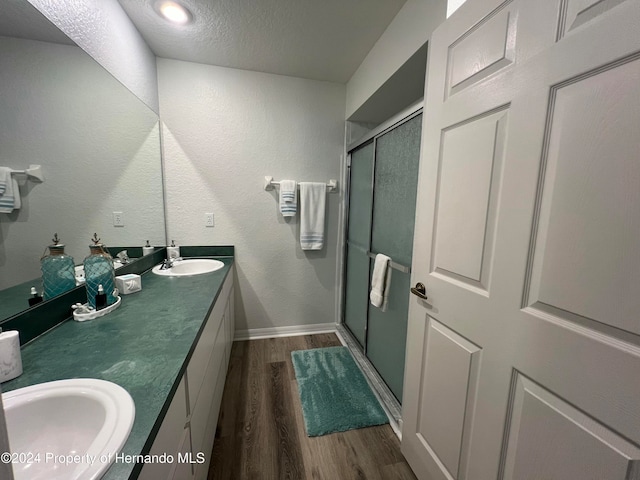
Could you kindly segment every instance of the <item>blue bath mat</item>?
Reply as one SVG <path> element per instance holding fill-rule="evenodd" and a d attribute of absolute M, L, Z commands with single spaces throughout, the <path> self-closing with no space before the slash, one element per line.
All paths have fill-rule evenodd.
<path fill-rule="evenodd" d="M 311 437 L 388 423 L 388 419 L 350 353 L 346 347 L 330 347 L 316 349 L 293 351 L 291 354 L 300 396 L 307 435 Z"/>

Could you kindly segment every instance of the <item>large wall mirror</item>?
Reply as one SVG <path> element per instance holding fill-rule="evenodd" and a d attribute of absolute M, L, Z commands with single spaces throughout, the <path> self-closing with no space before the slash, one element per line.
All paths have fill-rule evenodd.
<path fill-rule="evenodd" d="M 21 207 L 9 213 L 0 213 L 0 321 L 28 308 L 29 285 L 39 283 L 41 258 L 54 233 L 59 235 L 77 265 L 89 254 L 90 237 L 96 232 L 107 246 L 141 246 L 148 240 L 154 245 L 165 245 L 165 234 L 158 116 L 25 0 L 3 0 L 0 22 L 0 166 L 18 170 L 26 169 L 31 163 L 41 165 L 44 177 L 43 184 L 28 180 L 19 187 Z M 123 226 L 114 226 L 114 212 L 122 212 Z"/>

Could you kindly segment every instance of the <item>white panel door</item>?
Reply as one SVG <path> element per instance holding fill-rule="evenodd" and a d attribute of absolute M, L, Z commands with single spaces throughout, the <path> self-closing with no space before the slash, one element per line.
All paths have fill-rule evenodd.
<path fill-rule="evenodd" d="M 428 300 L 411 297 L 403 408 L 403 452 L 419 479 L 492 480 L 640 480 L 640 0 L 469 0 L 434 33 L 430 42 L 412 272 L 412 283 L 425 283 Z"/>

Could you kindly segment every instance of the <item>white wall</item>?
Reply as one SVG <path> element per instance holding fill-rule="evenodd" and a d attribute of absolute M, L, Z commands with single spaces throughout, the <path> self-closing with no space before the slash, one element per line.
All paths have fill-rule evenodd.
<path fill-rule="evenodd" d="M 180 244 L 199 245 L 235 245 L 238 287 L 236 291 L 236 326 L 238 330 L 335 322 L 336 272 L 340 194 L 328 194 L 325 248 L 318 252 L 304 252 L 300 249 L 298 217 L 287 223 L 277 211 L 277 193 L 263 191 L 264 175 L 271 175 L 277 180 L 288 178 L 304 181 L 327 181 L 331 178 L 340 178 L 340 159 L 344 146 L 344 119 L 345 85 L 162 59 L 158 59 L 160 110 L 163 126 L 166 196 L 169 238 Z M 204 227 L 205 212 L 214 212 L 215 228 Z"/>
<path fill-rule="evenodd" d="M 154 111 L 158 113 L 158 101 L 155 56 L 120 5 L 116 0 L 46 0 L 27 0 L 37 9 L 104 67 Z"/>
<path fill-rule="evenodd" d="M 347 84 L 345 118 L 349 119 L 354 112 L 361 106 L 428 40 L 434 29 L 444 21 L 447 4 L 447 0 L 408 0 L 365 58 Z"/>
<path fill-rule="evenodd" d="M 449 18 L 462 4 L 466 2 L 466 0 L 448 0 L 446 17 Z"/>
<path fill-rule="evenodd" d="M 88 255 L 89 239 L 97 231 L 107 245 L 142 245 L 147 238 L 155 245 L 164 245 L 164 230 L 158 118 L 144 104 L 78 47 L 4 37 L 0 37 L 0 165 L 22 170 L 30 164 L 42 164 L 45 182 L 39 185 L 29 181 L 21 188 L 22 208 L 9 214 L 0 214 L 0 289 L 40 276 L 40 257 L 56 231 L 78 264 Z M 112 211 L 124 211 L 125 227 L 112 227 Z"/>

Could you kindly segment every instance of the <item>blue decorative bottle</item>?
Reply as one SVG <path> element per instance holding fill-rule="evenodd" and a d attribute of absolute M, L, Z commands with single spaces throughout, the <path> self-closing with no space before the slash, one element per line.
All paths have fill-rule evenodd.
<path fill-rule="evenodd" d="M 72 257 L 64 253 L 65 244 L 61 244 L 56 232 L 53 239 L 53 244 L 49 246 L 49 254 L 41 258 L 41 266 L 44 295 L 44 300 L 48 300 L 56 296 L 75 288 L 76 284 L 75 277 L 75 265 Z"/>
<path fill-rule="evenodd" d="M 115 275 L 112 257 L 107 251 L 104 245 L 100 241 L 95 232 L 94 237 L 90 240 L 94 243 L 90 247 L 91 254 L 84 259 L 84 266 L 86 282 L 87 298 L 88 303 L 91 307 L 96 308 L 96 296 L 99 292 L 99 286 L 102 285 L 104 292 L 107 298 L 107 306 L 112 305 L 117 299 L 114 294 L 115 286 Z"/>

